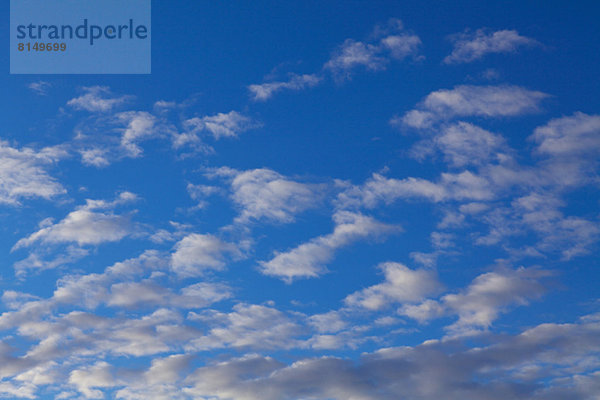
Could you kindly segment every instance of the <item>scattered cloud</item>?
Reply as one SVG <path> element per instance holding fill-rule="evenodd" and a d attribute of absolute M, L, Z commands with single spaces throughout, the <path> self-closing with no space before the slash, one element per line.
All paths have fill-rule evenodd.
<path fill-rule="evenodd" d="M 290 348 L 298 344 L 293 338 L 299 334 L 300 326 L 282 312 L 274 308 L 262 305 L 238 304 L 233 307 L 233 311 L 227 314 L 212 312 L 204 314 L 192 314 L 192 319 L 205 323 L 216 322 L 216 326 L 210 330 L 206 336 L 192 340 L 188 346 L 188 350 L 206 350 L 232 347 L 236 348 L 269 349 L 275 349 Z"/>
<path fill-rule="evenodd" d="M 226 264 L 226 260 L 225 255 L 239 257 L 241 254 L 239 247 L 234 244 L 225 242 L 215 236 L 207 234 L 190 234 L 185 237 L 176 244 L 171 259 L 171 264 L 174 271 L 181 276 L 188 277 L 199 276 L 206 270 L 219 270 L 224 268 Z"/>
<path fill-rule="evenodd" d="M 33 82 L 28 85 L 27 87 L 36 94 L 41 96 L 45 96 L 48 94 L 48 90 L 53 86 L 49 82 L 43 81 L 36 81 L 38 82 Z"/>
<path fill-rule="evenodd" d="M 474 349 L 467 348 L 457 341 L 429 341 L 413 347 L 384 348 L 373 353 L 364 353 L 358 361 L 334 357 L 305 358 L 288 365 L 273 358 L 253 354 L 214 363 L 198 369 L 186 378 L 185 393 L 192 397 L 213 397 L 220 400 L 235 398 L 251 400 L 269 400 L 303 398 L 357 399 L 382 400 L 405 397 L 418 400 L 451 399 L 472 400 L 484 398 L 494 400 L 506 399 L 527 400 L 557 399 L 566 396 L 580 400 L 591 400 L 598 387 L 599 378 L 596 372 L 600 332 L 597 320 L 584 320 L 571 324 L 543 324 L 513 336 L 495 338 L 493 343 Z M 551 365 L 555 373 L 547 370 Z"/>
<path fill-rule="evenodd" d="M 94 86 L 90 87 L 83 87 L 82 90 L 85 93 L 79 97 L 74 98 L 68 101 L 67 104 L 77 110 L 83 110 L 95 113 L 102 112 L 108 112 L 130 100 L 132 96 L 115 96 L 108 87 L 100 86 Z"/>
<path fill-rule="evenodd" d="M 75 243 L 80 246 L 87 245 L 96 245 L 106 242 L 118 241 L 134 232 L 134 228 L 128 215 L 115 214 L 111 211 L 101 212 L 95 211 L 101 209 L 111 209 L 120 204 L 135 201 L 136 196 L 128 192 L 120 194 L 115 202 L 109 203 L 102 201 L 88 200 L 87 204 L 78 208 L 70 213 L 62 220 L 56 223 L 49 221 L 43 223 L 41 229 L 27 237 L 19 240 L 12 250 L 31 246 L 37 242 L 48 244 Z"/>
<path fill-rule="evenodd" d="M 431 294 L 439 290 L 441 286 L 436 277 L 434 272 L 430 270 L 412 270 L 400 263 L 387 262 L 379 265 L 385 276 L 385 282 L 364 289 L 347 296 L 344 301 L 346 305 L 362 307 L 371 310 L 378 310 L 395 303 L 408 303 L 417 302 L 421 300 L 426 296 Z"/>
<path fill-rule="evenodd" d="M 371 238 L 399 231 L 400 227 L 379 222 L 371 217 L 346 211 L 338 211 L 333 217 L 335 224 L 333 233 L 315 238 L 289 251 L 281 253 L 276 253 L 275 257 L 268 261 L 260 263 L 260 269 L 263 274 L 280 278 L 288 283 L 296 279 L 317 277 L 327 271 L 325 265 L 329 263 L 337 250 L 358 240 Z"/>
<path fill-rule="evenodd" d="M 285 81 L 273 81 L 260 84 L 254 84 L 247 86 L 250 92 L 254 101 L 265 101 L 271 98 L 274 94 L 283 90 L 292 90 L 296 91 L 315 86 L 321 82 L 323 78 L 313 74 L 308 74 L 300 75 L 292 74 L 289 80 Z"/>
<path fill-rule="evenodd" d="M 529 90 L 518 86 L 503 85 L 499 86 L 485 86 L 459 85 L 454 88 L 435 91 L 429 94 L 419 105 L 417 109 L 407 112 L 403 117 L 392 119 L 392 124 L 399 124 L 418 129 L 431 128 L 436 122 L 458 117 L 501 117 L 516 116 L 539 112 L 541 101 L 550 96 L 542 92 Z"/>
<path fill-rule="evenodd" d="M 578 112 L 571 116 L 554 119 L 544 126 L 536 128 L 530 139 L 537 144 L 536 152 L 542 155 L 557 157 L 572 157 L 597 156 L 600 152 L 600 115 L 590 115 Z"/>
<path fill-rule="evenodd" d="M 416 159 L 422 159 L 437 150 L 443 155 L 444 160 L 453 167 L 460 168 L 472 165 L 486 165 L 493 162 L 504 162 L 510 158 L 507 153 L 508 149 L 502 137 L 470 123 L 459 121 L 459 122 L 441 127 L 441 133 L 435 135 L 433 139 L 424 140 L 413 147 L 412 154 Z"/>
<path fill-rule="evenodd" d="M 0 203 L 18 205 L 22 199 L 35 198 L 51 199 L 67 192 L 64 188 L 56 179 L 49 175 L 48 169 L 55 163 L 68 156 L 67 152 L 60 147 L 48 147 L 37 151 L 31 148 L 25 147 L 20 149 L 12 146 L 6 142 L 0 141 Z"/>
<path fill-rule="evenodd" d="M 200 118 L 196 117 L 185 121 L 185 125 L 189 130 L 187 134 L 205 131 L 209 132 L 216 140 L 223 138 L 237 137 L 240 133 L 261 126 L 259 124 L 248 117 L 241 114 L 236 111 L 231 111 L 228 113 L 221 113 L 211 116 L 207 116 Z"/>
<path fill-rule="evenodd" d="M 233 201 L 240 209 L 240 213 L 234 222 L 242 224 L 264 220 L 269 222 L 284 223 L 293 222 L 295 215 L 313 207 L 317 206 L 322 195 L 322 186 L 318 185 L 301 183 L 290 179 L 272 170 L 264 168 L 244 171 L 237 171 L 225 167 L 210 172 L 209 176 L 221 177 L 231 180 L 231 197 Z"/>
<path fill-rule="evenodd" d="M 521 267 L 517 269 L 511 269 L 501 268 L 494 271 L 485 273 L 476 277 L 468 287 L 459 293 L 446 294 L 438 301 L 428 299 L 419 304 L 411 304 L 402 306 L 399 310 L 399 314 L 413 318 L 421 322 L 447 315 L 458 315 L 458 320 L 445 328 L 452 335 L 472 335 L 488 329 L 494 320 L 509 307 L 527 305 L 529 301 L 540 297 L 547 290 L 540 280 L 552 276 L 551 272 L 539 269 Z"/>
<path fill-rule="evenodd" d="M 401 21 L 393 18 L 386 27 L 377 27 L 373 36 L 373 40 L 368 42 L 363 42 L 352 39 L 348 39 L 334 52 L 329 61 L 324 64 L 324 69 L 330 71 L 337 80 L 349 79 L 353 71 L 360 68 L 372 71 L 385 69 L 391 59 L 401 60 L 409 56 L 417 57 L 421 42 L 420 38 L 416 35 L 405 31 Z"/>
<path fill-rule="evenodd" d="M 533 46 L 538 44 L 537 40 L 522 36 L 516 30 L 503 30 L 492 32 L 488 32 L 482 29 L 472 32 L 467 32 L 451 35 L 449 38 L 453 44 L 454 48 L 451 54 L 444 59 L 444 63 L 449 64 L 453 64 L 468 63 L 483 58 L 485 55 L 495 53 L 515 53 L 519 48 Z"/>

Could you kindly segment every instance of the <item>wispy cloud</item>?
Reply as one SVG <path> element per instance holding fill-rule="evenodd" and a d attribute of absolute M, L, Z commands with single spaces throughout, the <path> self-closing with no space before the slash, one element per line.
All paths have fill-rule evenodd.
<path fill-rule="evenodd" d="M 330 234 L 317 237 L 289 251 L 281 253 L 276 253 L 275 257 L 268 261 L 259 263 L 261 272 L 267 275 L 277 277 L 289 283 L 296 279 L 317 277 L 327 271 L 326 266 L 331 260 L 337 250 L 358 240 L 377 237 L 399 231 L 400 227 L 383 223 L 362 214 L 343 211 L 338 211 L 333 217 L 335 224 L 334 231 Z"/>
<path fill-rule="evenodd" d="M 474 32 L 467 32 L 451 35 L 449 38 L 453 44 L 454 48 L 451 54 L 444 59 L 444 63 L 451 64 L 468 63 L 483 58 L 485 55 L 495 53 L 513 53 L 522 47 L 529 47 L 539 44 L 536 40 L 520 35 L 516 30 L 503 30 L 491 32 L 481 29 Z"/>
<path fill-rule="evenodd" d="M 65 188 L 54 178 L 50 175 L 48 170 L 58 161 L 67 157 L 68 153 L 61 147 L 49 147 L 38 150 L 26 147 L 20 149 L 0 140 L 0 203 L 18 205 L 24 199 L 37 197 L 47 199 L 51 199 L 66 192 Z"/>
<path fill-rule="evenodd" d="M 353 71 L 361 68 L 372 71 L 385 69 L 391 59 L 401 60 L 410 56 L 416 57 L 421 44 L 421 40 L 418 36 L 404 30 L 404 26 L 400 20 L 391 19 L 386 27 L 378 27 L 373 35 L 373 39 L 367 42 L 363 42 L 352 39 L 348 39 L 334 52 L 329 61 L 324 64 L 324 69 L 330 71 L 337 80 L 350 78 Z"/>
<path fill-rule="evenodd" d="M 243 171 L 239 171 L 224 167 L 212 171 L 207 175 L 224 178 L 230 181 L 231 189 L 231 197 L 233 201 L 240 209 L 240 213 L 234 222 L 244 224 L 261 220 L 279 223 L 286 223 L 293 222 L 295 215 L 316 206 L 322 196 L 323 187 L 319 185 L 307 184 L 295 181 L 276 172 L 266 168 Z"/>
<path fill-rule="evenodd" d="M 259 84 L 254 84 L 247 86 L 254 101 L 265 101 L 271 98 L 274 94 L 283 90 L 300 90 L 316 86 L 330 76 L 338 82 L 350 79 L 354 73 L 360 70 L 375 71 L 385 70 L 392 60 L 400 61 L 410 57 L 416 60 L 424 58 L 418 54 L 422 43 L 420 37 L 405 29 L 403 23 L 398 19 L 390 19 L 386 25 L 377 25 L 367 40 L 361 41 L 350 38 L 346 40 L 332 52 L 330 59 L 324 63 L 322 69 L 316 73 L 299 75 L 291 74 L 289 80 L 269 81 Z"/>
<path fill-rule="evenodd" d="M 112 93 L 108 87 L 100 86 L 94 86 L 90 87 L 83 87 L 82 90 L 84 94 L 68 101 L 67 104 L 77 110 L 83 110 L 91 112 L 108 112 L 130 100 L 132 96 L 117 96 Z"/>
<path fill-rule="evenodd" d="M 36 94 L 41 96 L 45 96 L 48 94 L 48 90 L 53 86 L 49 82 L 43 81 L 36 81 L 38 82 L 33 82 L 28 85 L 27 87 Z"/>
<path fill-rule="evenodd" d="M 542 92 L 529 90 L 521 87 L 505 85 L 499 86 L 483 86 L 461 85 L 451 89 L 439 90 L 431 93 L 419 104 L 418 108 L 408 112 L 403 116 L 393 119 L 392 124 L 399 124 L 414 128 L 431 128 L 437 121 L 450 119 L 456 117 L 505 117 L 516 116 L 539 112 L 541 102 L 550 96 Z"/>
<path fill-rule="evenodd" d="M 271 98 L 276 93 L 285 90 L 301 90 L 307 88 L 313 87 L 320 83 L 323 78 L 313 74 L 308 74 L 300 75 L 292 74 L 290 79 L 286 81 L 272 81 L 259 84 L 253 84 L 248 86 L 248 89 L 252 95 L 254 101 L 265 101 Z"/>

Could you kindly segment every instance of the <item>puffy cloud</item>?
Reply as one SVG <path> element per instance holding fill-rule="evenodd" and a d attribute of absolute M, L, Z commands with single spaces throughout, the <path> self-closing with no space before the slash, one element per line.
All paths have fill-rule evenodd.
<path fill-rule="evenodd" d="M 273 349 L 290 348 L 299 343 L 294 339 L 300 332 L 300 326 L 281 311 L 268 306 L 245 304 L 236 304 L 230 314 L 211 312 L 203 314 L 191 314 L 192 319 L 215 325 L 205 336 L 194 339 L 187 346 L 188 350 L 206 350 L 229 347 L 240 348 L 250 348 Z"/>
<path fill-rule="evenodd" d="M 373 36 L 375 38 L 370 42 L 364 42 L 348 39 L 335 51 L 329 61 L 325 62 L 324 69 L 331 71 L 336 79 L 340 79 L 349 78 L 353 70 L 360 68 L 373 71 L 385 69 L 390 59 L 396 59 L 401 60 L 409 56 L 416 57 L 421 41 L 419 37 L 404 30 L 402 22 L 396 19 L 391 19 L 386 27 L 377 27 Z"/>
<path fill-rule="evenodd" d="M 69 378 L 69 383 L 77 387 L 78 390 L 88 399 L 104 399 L 104 394 L 97 388 L 108 388 L 117 386 L 116 380 L 111 371 L 111 366 L 105 362 L 100 362 L 88 368 L 72 371 Z"/>
<path fill-rule="evenodd" d="M 141 155 L 142 149 L 136 143 L 140 141 L 151 137 L 155 135 L 157 130 L 156 127 L 157 122 L 155 117 L 146 112 L 136 112 L 133 111 L 116 114 L 116 118 L 127 126 L 122 133 L 120 146 L 132 157 L 137 157 Z"/>
<path fill-rule="evenodd" d="M 493 161 L 504 161 L 510 157 L 500 151 L 507 150 L 504 140 L 502 137 L 472 124 L 465 122 L 458 122 L 442 128 L 442 132 L 430 140 L 426 140 L 413 150 L 413 154 L 420 158 L 433 149 L 439 150 L 444 155 L 444 160 L 454 167 L 464 167 L 470 165 L 478 166 L 487 164 Z"/>
<path fill-rule="evenodd" d="M 540 281 L 552 275 L 549 271 L 522 267 L 517 269 L 500 269 L 480 275 L 473 280 L 469 286 L 459 293 L 453 293 L 442 296 L 439 302 L 429 299 L 419 304 L 411 304 L 402 306 L 399 310 L 400 314 L 413 318 L 422 322 L 445 315 L 458 315 L 458 320 L 446 328 L 450 335 L 469 335 L 478 333 L 489 328 L 494 320 L 503 312 L 510 307 L 527 305 L 530 300 L 538 298 L 545 292 L 545 287 Z"/>
<path fill-rule="evenodd" d="M 492 344 L 472 349 L 457 341 L 429 341 L 413 347 L 384 348 L 372 353 L 364 353 L 357 361 L 333 357 L 305 358 L 288 365 L 269 357 L 251 355 L 218 362 L 199 368 L 186 379 L 187 386 L 182 390 L 192 397 L 203 397 L 219 399 L 268 400 L 311 398 L 378 400 L 405 398 L 420 400 L 448 399 L 453 400 L 475 400 L 483 398 L 497 400 L 509 398 L 519 400 L 547 400 L 565 398 L 592 400 L 596 396 L 599 379 L 594 371 L 598 366 L 598 349 L 600 345 L 600 326 L 597 320 L 582 320 L 572 324 L 542 324 L 516 335 L 494 338 Z"/>
<path fill-rule="evenodd" d="M 244 224 L 255 221 L 265 220 L 271 222 L 288 223 L 294 221 L 295 215 L 318 204 L 321 196 L 321 186 L 306 184 L 294 181 L 272 170 L 264 168 L 239 172 L 228 168 L 220 168 L 213 173 L 213 175 L 225 177 L 231 179 L 232 200 L 240 207 L 240 214 L 235 221 L 240 224 Z"/>
<path fill-rule="evenodd" d="M 170 290 L 151 281 L 144 281 L 142 282 L 124 282 L 113 284 L 110 289 L 110 294 L 108 294 L 106 304 L 112 307 L 123 307 L 128 308 L 162 306 L 171 306 L 185 309 L 190 308 L 194 309 L 198 308 L 202 308 L 219 301 L 232 297 L 231 288 L 223 284 L 205 282 L 201 282 L 181 289 L 179 293 L 174 293 Z"/>
<path fill-rule="evenodd" d="M 265 101 L 271 98 L 274 94 L 283 90 L 294 90 L 296 91 L 315 86 L 321 82 L 322 78 L 314 74 L 308 74 L 300 75 L 292 74 L 289 80 L 285 81 L 275 81 L 249 85 L 248 89 L 253 97 L 253 101 Z"/>
<path fill-rule="evenodd" d="M 571 116 L 554 119 L 550 121 L 547 125 L 536 128 L 530 139 L 535 142 L 538 146 L 536 150 L 539 154 L 555 157 L 568 157 L 597 156 L 600 152 L 600 115 L 590 115 L 578 112 Z"/>
<path fill-rule="evenodd" d="M 36 151 L 27 147 L 19 149 L 11 146 L 7 142 L 0 141 L 0 203 L 18 205 L 21 199 L 37 197 L 46 199 L 50 199 L 66 192 L 62 185 L 47 172 L 48 167 L 68 155 L 61 147 L 49 147 Z"/>
<path fill-rule="evenodd" d="M 330 60 L 325 64 L 325 68 L 337 71 L 347 71 L 357 67 L 361 66 L 369 70 L 378 70 L 384 68 L 386 59 L 377 55 L 381 50 L 377 45 L 367 44 L 362 42 L 358 42 L 352 39 L 347 39 L 340 47 Z"/>
<path fill-rule="evenodd" d="M 236 111 L 231 111 L 228 113 L 221 113 L 211 116 L 207 116 L 200 118 L 196 117 L 185 121 L 185 125 L 189 128 L 191 132 L 195 132 L 208 131 L 216 139 L 231 137 L 236 137 L 241 133 L 250 129 L 260 126 L 260 125 L 248 117 L 241 114 Z"/>
<path fill-rule="evenodd" d="M 76 139 L 69 145 L 79 154 L 84 165 L 99 167 L 106 167 L 116 160 L 127 158 L 136 158 L 142 156 L 143 152 L 141 142 L 156 138 L 173 137 L 177 135 L 175 126 L 164 118 L 156 116 L 146 111 L 127 111 L 92 117 L 76 128 Z"/>
<path fill-rule="evenodd" d="M 71 99 L 66 104 L 78 110 L 85 110 L 91 112 L 107 112 L 127 102 L 132 97 L 128 96 L 114 96 L 108 87 L 98 86 L 91 87 L 86 87 L 82 88 L 84 94 L 79 97 Z"/>
<path fill-rule="evenodd" d="M 326 264 L 330 262 L 337 250 L 354 242 L 361 239 L 375 237 L 391 233 L 400 229 L 399 227 L 382 223 L 368 216 L 346 211 L 338 211 L 333 217 L 335 224 L 333 233 L 315 238 L 287 252 L 277 253 L 271 260 L 260 263 L 261 272 L 267 275 L 277 277 L 289 283 L 295 279 L 316 277 L 326 272 Z"/>
<path fill-rule="evenodd" d="M 19 240 L 12 250 L 30 246 L 36 242 L 51 244 L 70 243 L 76 243 L 80 246 L 87 245 L 96 245 L 106 242 L 118 241 L 134 232 L 134 228 L 128 215 L 120 215 L 110 212 L 97 212 L 96 209 L 111 208 L 123 202 L 130 202 L 136 199 L 135 195 L 128 192 L 123 192 L 114 203 L 91 200 L 85 205 L 68 214 L 65 218 L 57 223 L 46 224 L 41 229 L 27 237 Z"/>
<path fill-rule="evenodd" d="M 565 204 L 553 194 L 533 191 L 523 196 L 515 197 L 512 201 L 510 207 L 497 208 L 484 215 L 483 219 L 490 228 L 488 233 L 477 238 L 477 244 L 492 245 L 511 237 L 522 236 L 524 232 L 533 232 L 537 235 L 538 241 L 533 248 L 536 252 L 553 253 L 560 252 L 565 260 L 580 255 L 588 253 L 591 247 L 600 237 L 600 226 L 596 221 L 574 216 L 565 216 L 561 209 Z"/>
<path fill-rule="evenodd" d="M 176 244 L 174 248 L 175 250 L 171 257 L 171 265 L 173 269 L 178 275 L 186 277 L 197 276 L 201 275 L 205 270 L 212 269 L 219 270 L 225 268 L 226 258 L 226 254 L 234 257 L 242 255 L 239 249 L 235 244 L 225 242 L 213 235 L 205 234 L 190 234 L 185 237 Z"/>
<path fill-rule="evenodd" d="M 453 42 L 454 48 L 451 54 L 443 60 L 447 64 L 467 63 L 482 58 L 487 54 L 498 53 L 511 53 L 516 52 L 519 48 L 539 44 L 536 40 L 519 35 L 517 31 L 513 30 L 502 30 L 489 33 L 481 29 L 471 33 L 461 33 L 450 36 L 450 40 Z"/>
<path fill-rule="evenodd" d="M 399 199 L 423 198 L 436 203 L 452 200 L 490 200 L 495 197 L 494 188 L 486 178 L 475 174 L 469 171 L 465 171 L 457 174 L 449 173 L 443 173 L 437 183 L 425 179 L 412 177 L 403 179 L 388 178 L 376 173 L 361 186 L 350 186 L 338 195 L 337 204 L 341 208 L 362 206 L 369 208 L 373 208 L 382 203 L 390 204 Z"/>
<path fill-rule="evenodd" d="M 402 123 L 407 126 L 415 128 L 429 128 L 435 121 L 459 117 L 475 116 L 482 117 L 500 117 L 515 116 L 537 112 L 540 108 L 540 102 L 549 96 L 542 92 L 529 90 L 521 87 L 508 85 L 496 86 L 483 86 L 461 85 L 451 89 L 445 89 L 432 92 L 422 102 L 417 109 L 408 112 L 401 118 L 393 119 L 392 123 Z"/>
<path fill-rule="evenodd" d="M 405 266 L 398 263 L 389 262 L 378 265 L 385 275 L 385 282 L 363 289 L 346 297 L 344 301 L 346 305 L 362 307 L 371 310 L 378 310 L 394 303 L 408 303 L 417 302 L 440 289 L 440 285 L 433 271 L 421 269 L 419 270 L 412 270 Z"/>

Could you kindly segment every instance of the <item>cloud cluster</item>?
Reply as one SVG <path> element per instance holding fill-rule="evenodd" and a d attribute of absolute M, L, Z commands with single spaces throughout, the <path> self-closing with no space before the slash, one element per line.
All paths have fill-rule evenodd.
<path fill-rule="evenodd" d="M 296 91 L 313 87 L 324 81 L 326 76 L 332 77 L 335 81 L 340 82 L 350 79 L 355 72 L 360 70 L 373 71 L 378 71 L 386 69 L 392 60 L 401 61 L 407 58 L 420 59 L 419 52 L 422 43 L 420 38 L 415 34 L 406 30 L 402 22 L 398 19 L 390 19 L 386 25 L 376 26 L 373 32 L 366 41 L 360 41 L 353 39 L 347 39 L 335 49 L 329 60 L 324 63 L 321 72 L 300 75 L 292 73 L 287 81 L 270 81 L 259 84 L 248 85 L 248 90 L 255 101 L 264 101 L 270 99 L 277 92 L 284 90 L 292 90 Z"/>

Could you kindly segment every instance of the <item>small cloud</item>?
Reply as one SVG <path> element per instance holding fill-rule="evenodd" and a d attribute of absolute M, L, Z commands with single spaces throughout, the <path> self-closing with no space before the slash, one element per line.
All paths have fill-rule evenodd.
<path fill-rule="evenodd" d="M 443 89 L 432 92 L 419 104 L 417 108 L 406 113 L 401 117 L 396 117 L 391 120 L 391 125 L 402 125 L 418 129 L 432 128 L 435 122 L 451 119 L 457 117 L 503 117 L 516 116 L 539 112 L 541 102 L 550 96 L 546 93 L 530 90 L 517 86 L 506 85 L 490 86 L 460 85 L 450 89 Z"/>
<path fill-rule="evenodd" d="M 33 82 L 26 86 L 36 94 L 41 96 L 45 96 L 48 94 L 48 90 L 53 86 L 48 82 L 43 81 L 39 81 L 37 82 Z"/>
<path fill-rule="evenodd" d="M 131 98 L 131 96 L 114 96 L 108 87 L 98 86 L 91 87 L 83 87 L 84 94 L 68 101 L 67 104 L 77 110 L 83 110 L 91 112 L 107 112 L 118 106 L 123 104 Z"/>
<path fill-rule="evenodd" d="M 377 26 L 369 41 L 365 42 L 348 39 L 334 52 L 329 61 L 324 64 L 323 69 L 331 72 L 336 80 L 349 79 L 353 70 L 361 68 L 371 71 L 384 70 L 391 59 L 402 60 L 410 56 L 418 58 L 418 51 L 422 43 L 419 37 L 405 30 L 401 21 L 397 19 L 391 19 L 385 27 Z"/>
<path fill-rule="evenodd" d="M 456 34 L 449 37 L 454 46 L 452 53 L 444 59 L 444 63 L 451 64 L 468 63 L 484 57 L 485 55 L 493 53 L 513 53 L 522 47 L 535 45 L 539 44 L 536 40 L 519 35 L 517 31 L 513 30 L 503 30 L 487 33 L 484 29 L 480 29 L 472 33 L 467 32 Z"/>
<path fill-rule="evenodd" d="M 294 90 L 296 91 L 315 86 L 321 82 L 323 78 L 313 74 L 300 75 L 292 74 L 290 79 L 287 81 L 276 81 L 259 84 L 253 84 L 247 87 L 253 97 L 253 101 L 265 101 L 272 97 L 277 92 L 284 90 Z"/>

